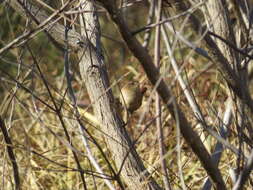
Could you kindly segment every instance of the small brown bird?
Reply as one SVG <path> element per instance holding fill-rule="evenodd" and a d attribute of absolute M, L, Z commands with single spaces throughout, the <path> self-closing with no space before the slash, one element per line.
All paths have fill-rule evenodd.
<path fill-rule="evenodd" d="M 140 88 L 139 82 L 135 81 L 130 81 L 132 82 L 128 82 L 126 85 L 125 84 L 121 90 L 121 92 L 120 101 L 123 106 L 126 107 L 129 112 L 132 113 L 139 108 L 142 104 L 142 100 L 143 96 L 147 89 L 146 87 Z"/>

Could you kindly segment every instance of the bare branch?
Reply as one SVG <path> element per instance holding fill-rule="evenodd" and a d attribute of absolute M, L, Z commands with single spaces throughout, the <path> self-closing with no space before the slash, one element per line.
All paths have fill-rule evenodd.
<path fill-rule="evenodd" d="M 41 9 L 37 8 L 36 6 L 32 6 L 27 0 L 25 4 L 22 0 L 14 0 L 10 1 L 6 2 L 19 13 L 22 17 L 27 18 L 27 15 L 31 18 L 33 26 L 36 28 L 31 31 L 36 32 L 43 30 L 47 32 L 54 40 L 63 46 L 64 46 L 64 38 L 65 40 L 64 33 L 65 29 L 63 25 L 58 22 L 56 22 L 64 16 L 59 13 L 62 13 L 67 6 L 72 0 L 70 0 L 66 3 L 58 10 L 55 12 L 49 17 L 47 13 Z M 68 33 L 69 39 L 69 44 L 70 48 L 75 49 L 76 49 L 80 46 L 76 43 L 80 40 L 80 34 L 72 30 Z M 26 36 L 30 36 L 32 32 L 29 32 Z"/>
<path fill-rule="evenodd" d="M 0 116 L 0 128 L 3 134 L 4 139 L 6 144 L 7 144 L 7 149 L 8 155 L 10 159 L 13 169 L 13 172 L 15 184 L 15 190 L 20 190 L 21 188 L 20 184 L 19 171 L 15 155 L 13 150 L 11 138 L 10 138 L 6 127 L 4 122 Z"/>
<path fill-rule="evenodd" d="M 184 115 L 176 103 L 174 98 L 164 81 L 160 79 L 160 76 L 158 71 L 154 65 L 152 59 L 145 49 L 141 45 L 131 34 L 119 11 L 117 10 L 116 5 L 114 0 L 99 0 L 103 5 L 110 15 L 112 20 L 116 23 L 123 38 L 127 44 L 129 48 L 135 57 L 139 60 L 145 71 L 150 81 L 154 86 L 158 83 L 157 91 L 165 104 L 166 104 L 168 109 L 174 118 L 175 120 L 177 114 L 178 116 L 181 133 L 194 152 L 198 157 L 215 185 L 219 189 L 226 189 L 225 185 L 219 170 L 212 162 L 211 158 L 209 154 L 205 148 L 199 137 L 192 129 Z M 174 111 L 177 110 L 177 112 Z"/>
<path fill-rule="evenodd" d="M 243 189 L 243 187 L 249 177 L 251 172 L 253 168 L 253 152 L 252 150 L 246 165 L 242 172 L 240 174 L 233 188 L 233 190 L 239 190 Z"/>

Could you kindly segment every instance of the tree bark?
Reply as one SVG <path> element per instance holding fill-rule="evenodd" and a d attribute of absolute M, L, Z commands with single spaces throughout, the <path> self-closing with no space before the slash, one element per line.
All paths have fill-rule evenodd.
<path fill-rule="evenodd" d="M 81 21 L 83 26 L 81 35 L 75 31 L 69 30 L 69 38 L 68 42 L 71 49 L 77 51 L 80 59 L 80 71 L 90 98 L 93 104 L 93 108 L 101 126 L 102 132 L 118 169 L 122 169 L 118 175 L 122 176 L 129 189 L 149 189 L 160 190 L 161 188 L 150 175 L 147 171 L 135 149 L 133 143 L 124 127 L 124 123 L 116 111 L 114 104 L 114 98 L 112 92 L 109 88 L 109 83 L 108 76 L 101 49 L 99 26 L 95 10 L 93 1 L 86 1 L 82 3 L 85 5 L 84 9 L 94 11 L 81 15 Z M 8 2 L 13 8 L 21 14 L 24 18 L 31 17 L 36 30 L 37 26 L 48 18 L 46 12 L 33 6 L 31 7 L 27 1 L 25 5 L 23 0 L 13 0 Z M 56 40 L 60 45 L 64 45 L 64 35 L 65 27 L 58 23 L 52 25 L 50 21 L 44 31 Z M 59 13 L 56 17 L 63 16 Z"/>
<path fill-rule="evenodd" d="M 105 136 L 106 141 L 118 169 L 122 168 L 121 172 L 123 179 L 127 184 L 130 189 L 161 189 L 147 171 L 135 149 L 131 140 L 125 128 L 122 120 L 116 111 L 115 107 L 114 98 L 112 92 L 109 88 L 109 83 L 107 71 L 105 66 L 101 48 L 99 25 L 95 11 L 94 5 L 92 1 L 86 1 L 84 9 L 91 10 L 93 12 L 84 14 L 81 19 L 81 27 L 82 25 L 81 34 L 84 38 L 89 40 L 89 42 L 83 42 L 89 46 L 83 48 L 83 51 L 79 51 L 80 67 L 80 71 L 85 84 L 94 109 L 95 114 L 102 125 L 101 129 Z"/>

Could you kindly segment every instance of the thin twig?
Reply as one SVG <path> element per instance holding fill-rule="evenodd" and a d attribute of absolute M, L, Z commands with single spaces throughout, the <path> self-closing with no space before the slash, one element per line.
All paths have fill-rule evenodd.
<path fill-rule="evenodd" d="M 233 103 L 231 98 L 230 97 L 227 101 L 226 109 L 223 117 L 223 121 L 221 121 L 221 123 L 219 127 L 221 136 L 225 141 L 228 135 L 228 128 L 231 123 L 232 115 L 232 113 Z M 225 149 L 224 145 L 220 142 L 218 141 L 215 146 L 214 150 L 212 154 L 212 159 L 218 166 L 223 150 Z M 205 182 L 203 186 L 202 190 L 210 190 L 212 186 L 210 179 L 208 178 Z"/>
<path fill-rule="evenodd" d="M 7 150 L 9 158 L 13 168 L 13 172 L 15 184 L 15 188 L 16 190 L 20 190 L 21 188 L 20 184 L 19 171 L 18 166 L 15 155 L 13 151 L 11 138 L 10 138 L 6 127 L 4 122 L 0 116 L 0 128 L 3 134 L 4 139 L 7 146 Z"/>
<path fill-rule="evenodd" d="M 162 125 L 161 105 L 161 101 L 158 93 L 156 91 L 156 103 L 155 101 L 156 109 L 156 115 L 158 115 L 158 117 L 156 119 L 157 134 L 158 138 L 159 146 L 159 152 L 160 156 L 161 166 L 163 173 L 163 180 L 165 187 L 166 190 L 171 190 L 170 182 L 169 181 L 169 177 L 167 169 L 166 162 L 164 157 L 165 153 L 164 140 Z M 155 40 L 155 44 L 154 53 L 155 57 L 154 58 L 154 62 L 158 70 L 160 70 L 160 53 L 161 25 L 157 25 L 156 29 Z M 161 19 L 162 11 L 162 0 L 158 0 L 155 4 L 156 9 L 156 19 L 158 23 Z"/>
<path fill-rule="evenodd" d="M 154 7 L 155 3 L 155 0 L 150 0 L 150 4 L 148 16 L 147 23 L 147 25 L 150 25 L 152 22 L 154 15 L 155 5 Z M 144 48 L 147 48 L 148 44 L 150 40 L 151 34 L 151 30 L 150 30 L 146 32 L 143 38 L 144 41 L 142 45 L 143 45 Z"/>
<path fill-rule="evenodd" d="M 250 174 L 253 168 L 253 150 L 252 150 L 248 160 L 246 164 L 246 165 L 243 170 L 238 177 L 236 182 L 232 190 L 242 190 L 244 185 L 249 177 L 250 177 Z"/>
<path fill-rule="evenodd" d="M 56 16 L 66 8 L 69 3 L 69 2 L 65 4 L 60 8 L 60 9 L 55 12 L 40 24 L 36 27 L 37 28 L 26 32 L 22 35 L 18 37 L 8 44 L 4 46 L 4 47 L 0 49 L 0 55 L 16 45 L 17 46 L 19 46 L 25 43 L 30 39 L 31 39 L 35 36 L 40 32 L 47 29 L 49 25 L 51 27 L 61 19 L 61 17 L 59 17 L 54 20 L 53 20 L 55 16 Z M 23 3 L 20 4 L 23 5 Z"/>
<path fill-rule="evenodd" d="M 203 4 L 203 2 L 200 3 L 196 4 L 194 7 L 190 8 L 187 10 L 177 15 L 173 16 L 169 18 L 164 19 L 156 23 L 150 24 L 143 27 L 132 32 L 130 33 L 133 35 L 135 35 L 146 30 L 149 30 L 157 26 L 158 25 L 163 25 L 165 23 L 170 22 L 183 16 L 191 14 L 196 10 L 199 9 L 197 8 Z"/>

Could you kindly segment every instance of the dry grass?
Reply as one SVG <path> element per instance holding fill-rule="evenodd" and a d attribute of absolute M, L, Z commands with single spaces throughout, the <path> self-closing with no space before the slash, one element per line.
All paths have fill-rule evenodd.
<path fill-rule="evenodd" d="M 1 106 L 2 113 L 12 141 L 15 154 L 19 168 L 20 176 L 23 189 L 56 189 L 69 190 L 82 189 L 82 183 L 79 173 L 69 168 L 76 168 L 76 163 L 73 157 L 72 150 L 77 153 L 82 168 L 91 172 L 95 170 L 92 166 L 87 157 L 86 152 L 81 140 L 81 135 L 78 129 L 73 123 L 74 118 L 73 111 L 64 105 L 60 111 L 72 143 L 72 148 L 67 141 L 62 126 L 56 112 L 36 98 L 36 95 L 47 104 L 53 106 L 52 101 L 45 87 L 42 87 L 40 79 L 31 78 L 26 80 L 25 86 L 30 87 L 33 82 L 33 94 L 25 92 L 22 88 L 18 88 L 15 93 L 8 87 L 2 94 L 3 100 Z M 154 111 L 153 100 L 150 101 L 151 93 L 151 85 L 146 95 L 142 107 L 130 117 L 130 123 L 128 130 L 134 140 L 138 139 L 135 146 L 146 166 L 153 174 L 160 184 L 162 184 L 162 174 L 158 149 L 157 130 L 154 123 L 147 125 L 154 117 Z M 224 91 L 219 84 L 216 71 L 212 68 L 190 82 L 197 98 L 197 101 L 210 125 L 217 126 L 217 112 L 224 112 L 224 101 L 226 98 Z M 177 189 L 181 187 L 178 171 L 178 160 L 176 148 L 177 143 L 175 123 L 165 109 L 163 116 L 163 127 L 165 139 L 164 142 L 166 149 L 165 159 L 168 166 L 172 186 Z M 180 137 L 181 163 L 185 182 L 188 189 L 199 189 L 203 183 L 207 175 L 200 163 L 191 150 Z M 0 173 L 3 182 L 1 188 L 6 189 L 13 189 L 13 177 L 12 170 L 6 150 L 6 146 L 1 134 L 1 162 Z M 228 170 L 236 165 L 236 156 L 228 150 L 223 153 L 219 167 L 221 170 L 227 185 L 232 188 L 231 181 L 229 177 Z M 172 87 L 174 92 L 177 96 L 178 101 L 187 117 L 193 126 L 196 124 L 192 111 L 187 104 L 181 90 L 176 83 Z M 112 158 L 99 129 L 87 124 L 86 126 L 108 157 L 112 165 L 113 163 Z M 67 99 L 63 95 L 65 90 L 60 88 L 62 84 L 62 77 L 58 77 L 58 80 L 50 81 L 50 85 L 56 89 L 51 88 L 55 100 L 59 104 Z M 88 189 L 108 189 L 102 179 L 85 173 L 85 181 Z M 92 143 L 90 143 L 92 152 L 107 175 L 111 175 L 109 171 L 106 163 L 97 147 Z M 205 133 L 206 143 L 208 150 L 212 151 L 214 147 L 216 140 Z M 188 73 L 200 74 L 189 63 L 186 68 Z M 236 146 L 237 143 L 234 135 L 231 135 L 229 141 Z M 80 99 L 87 102 L 87 96 L 79 96 Z M 204 130 L 195 128 L 202 135 Z M 11 89 L 16 89 L 13 85 Z M 142 115 L 146 110 L 146 115 Z M 139 123 L 142 116 L 143 120 Z M 78 89 L 82 89 L 79 85 Z M 116 185 L 116 182 L 111 181 Z"/>
<path fill-rule="evenodd" d="M 82 135 L 75 122 L 74 110 L 68 104 L 66 92 L 66 84 L 63 74 L 63 56 L 45 41 L 46 36 L 40 36 L 37 42 L 31 42 L 35 54 L 44 75 L 52 96 L 48 91 L 29 53 L 25 52 L 22 66 L 16 64 L 12 67 L 0 68 L 12 74 L 12 78 L 6 75 L 1 78 L 0 91 L 0 96 L 2 100 L 0 104 L 1 117 L 5 122 L 12 144 L 18 166 L 22 189 L 33 190 L 76 190 L 83 189 L 83 184 L 72 152 L 76 154 L 82 168 L 86 172 L 84 176 L 87 189 L 95 189 L 104 190 L 108 189 L 103 179 L 99 177 L 87 156 L 87 152 L 82 141 Z M 115 51 L 115 42 L 108 43 L 107 39 L 103 39 L 107 53 L 107 58 L 111 82 L 130 71 L 124 66 L 129 66 L 143 77 L 145 85 L 149 88 L 145 95 L 142 107 L 130 117 L 127 129 L 134 142 L 137 150 L 147 168 L 159 184 L 163 185 L 157 131 L 154 120 L 155 116 L 154 96 L 151 85 L 147 81 L 143 71 L 122 44 L 118 44 L 117 48 L 121 47 L 126 57 Z M 197 102 L 207 122 L 218 133 L 219 115 L 221 119 L 225 110 L 225 102 L 228 98 L 225 84 L 216 68 L 204 59 L 196 55 L 181 45 L 175 53 L 179 66 L 184 66 L 185 75 L 183 77 L 188 80 Z M 182 189 L 179 172 L 179 163 L 182 167 L 183 177 L 187 189 L 196 190 L 201 188 L 207 176 L 199 161 L 185 142 L 182 137 L 177 138 L 177 125 L 165 108 L 162 117 L 163 125 L 164 143 L 166 152 L 165 156 L 171 184 L 174 189 Z M 217 141 L 205 131 L 198 127 L 196 119 L 178 83 L 175 79 L 175 73 L 169 68 L 164 77 L 166 82 L 174 93 L 180 106 L 190 123 L 202 138 L 208 151 L 212 152 Z M 106 144 L 105 138 L 99 128 L 90 124 L 83 116 L 82 122 L 99 146 L 100 150 L 89 137 L 89 143 L 92 153 L 107 176 L 112 176 L 108 164 L 105 160 L 104 155 L 106 156 L 115 170 L 114 161 Z M 13 169 L 11 164 L 3 134 L 0 132 L 0 189 L 5 190 L 14 189 Z M 237 167 L 237 156 L 227 149 L 223 152 L 219 166 L 228 189 L 232 188 L 232 183 L 229 171 Z M 88 96 L 85 89 L 80 81 L 78 72 L 75 70 L 75 80 L 73 84 L 78 100 L 84 108 L 89 107 L 88 111 L 92 113 Z M 239 143 L 235 120 L 230 126 L 230 134 L 227 141 L 238 148 Z M 22 50 L 10 52 L 9 58 L 16 63 Z M 169 67 L 170 61 L 166 55 L 162 55 L 163 64 Z M 249 180 L 244 189 L 252 189 L 252 181 Z M 250 149 L 249 145 L 244 145 L 243 152 L 248 153 Z M 65 127 L 69 136 L 69 142 L 63 127 Z M 180 149 L 180 160 L 178 156 L 177 145 Z M 113 184 L 118 187 L 117 181 L 111 180 Z M 128 76 L 122 80 L 129 80 L 132 76 Z M 55 109 L 54 100 L 57 106 L 60 110 Z M 15 80 L 21 84 L 16 85 Z M 20 72 L 17 66 L 21 66 Z M 110 27 L 109 24 L 103 27 Z M 102 149 L 105 155 L 101 154 Z M 114 35 L 118 37 L 116 31 Z M 129 23 L 134 25 L 137 23 Z"/>

